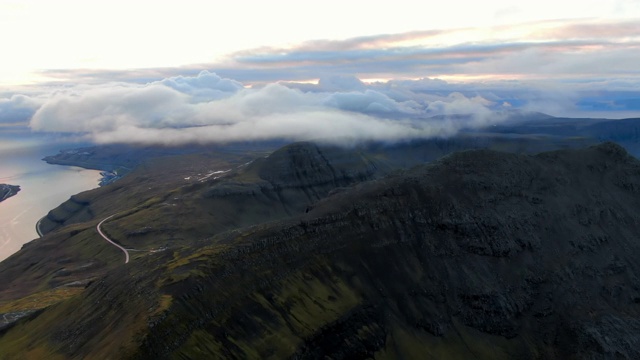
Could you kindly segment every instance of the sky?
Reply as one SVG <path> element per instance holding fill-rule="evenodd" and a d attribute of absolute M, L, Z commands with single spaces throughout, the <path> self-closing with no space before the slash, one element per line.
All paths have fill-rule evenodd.
<path fill-rule="evenodd" d="M 384 139 L 389 140 L 451 135 L 464 127 L 482 126 L 503 120 L 506 110 L 540 111 L 555 116 L 619 118 L 640 116 L 640 0 L 510 1 L 505 0 L 426 2 L 399 0 L 391 2 L 337 1 L 247 1 L 221 2 L 186 0 L 179 1 L 72 1 L 0 0 L 0 132 L 20 127 L 31 131 L 69 134 L 98 143 L 126 142 L 180 144 L 282 138 L 297 140 L 316 138 Z M 436 115 L 472 114 L 467 122 L 442 122 Z"/>

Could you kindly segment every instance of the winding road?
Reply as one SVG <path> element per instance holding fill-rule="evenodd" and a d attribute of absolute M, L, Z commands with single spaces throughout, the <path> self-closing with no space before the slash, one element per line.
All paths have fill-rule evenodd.
<path fill-rule="evenodd" d="M 101 227 L 103 223 L 115 216 L 115 214 L 104 219 L 98 224 L 96 228 L 98 233 L 102 236 L 101 237 L 124 252 L 125 256 L 125 264 L 129 262 L 130 257 L 129 256 L 129 252 L 123 247 L 116 243 L 110 239 L 102 232 Z"/>
<path fill-rule="evenodd" d="M 36 227 L 35 228 L 37 233 L 40 238 L 42 238 L 44 235 L 41 230 L 40 228 L 42 220 L 45 218 L 43 217 L 36 223 Z"/>

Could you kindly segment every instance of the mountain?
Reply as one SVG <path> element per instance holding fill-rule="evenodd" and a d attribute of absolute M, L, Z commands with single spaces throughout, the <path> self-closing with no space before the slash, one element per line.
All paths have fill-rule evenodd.
<path fill-rule="evenodd" d="M 20 187 L 19 186 L 3 184 L 0 184 L 0 202 L 5 200 L 10 197 L 15 195 L 20 191 Z"/>
<path fill-rule="evenodd" d="M 160 157 L 138 168 L 127 177 L 110 186 L 75 196 L 58 208 L 51 211 L 42 222 L 42 229 L 46 233 L 67 225 L 95 218 L 95 213 L 102 213 L 103 207 L 112 213 L 125 212 L 127 221 L 121 232 L 123 238 L 129 236 L 139 223 L 142 230 L 138 231 L 136 240 L 138 244 L 146 238 L 153 238 L 154 243 L 159 243 L 159 237 L 168 239 L 173 231 L 195 238 L 205 237 L 217 232 L 272 219 L 289 216 L 302 211 L 310 204 L 325 196 L 333 189 L 384 175 L 388 170 L 364 153 L 357 151 L 348 151 L 332 146 L 321 146 L 311 143 L 295 143 L 281 148 L 268 155 L 255 158 L 244 156 L 233 157 L 226 153 L 213 152 L 198 156 Z M 175 226 L 167 226 L 166 218 L 171 218 Z"/>
<path fill-rule="evenodd" d="M 185 185 L 161 199 L 124 213 L 104 230 L 127 246 L 153 243 L 152 238 L 166 236 L 155 228 L 163 218 L 167 233 L 184 225 L 188 234 L 207 223 L 210 235 L 190 241 L 165 241 L 166 248 L 135 253 L 130 264 L 110 265 L 105 275 L 96 275 L 80 287 L 58 286 L 61 300 L 14 323 L 0 333 L 0 347 L 5 358 L 275 358 L 313 359 L 416 358 L 500 358 L 599 359 L 640 357 L 640 289 L 637 234 L 640 229 L 640 162 L 615 143 L 529 155 L 487 150 L 461 151 L 407 170 L 388 170 L 386 160 L 368 154 L 308 144 L 294 144 L 227 172 L 223 177 Z M 0 294 L 9 294 L 20 286 L 5 276 L 20 264 L 30 264 L 14 276 L 36 271 L 45 263 L 23 255 L 40 247 L 69 246 L 92 262 L 86 250 L 99 250 L 93 220 L 57 229 L 0 264 Z M 150 220 L 153 237 L 126 233 L 145 218 Z M 92 207 L 106 209 L 106 195 L 84 194 Z M 59 261 L 59 271 L 78 272 L 83 262 Z M 25 298 L 0 305 L 0 309 L 18 309 Z M 115 183 L 97 191 L 117 194 Z M 106 244 L 98 253 L 118 254 Z M 42 273 L 51 281 L 62 274 Z M 115 261 L 119 257 L 108 255 L 102 261 Z"/>
<path fill-rule="evenodd" d="M 494 133 L 531 135 L 535 134 L 569 138 L 574 137 L 582 137 L 594 139 L 600 141 L 612 141 L 624 146 L 629 151 L 636 156 L 640 156 L 640 118 L 632 118 L 615 120 L 605 119 L 579 118 L 559 118 L 534 114 L 530 116 L 516 116 L 511 118 L 503 123 L 492 127 L 488 130 Z"/>

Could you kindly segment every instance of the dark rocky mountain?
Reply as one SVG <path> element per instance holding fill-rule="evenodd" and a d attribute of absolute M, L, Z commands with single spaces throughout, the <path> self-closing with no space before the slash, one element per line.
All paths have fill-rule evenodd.
<path fill-rule="evenodd" d="M 20 190 L 20 186 L 11 185 L 5 184 L 0 184 L 0 202 L 5 200 L 12 196 L 16 195 Z"/>
<path fill-rule="evenodd" d="M 106 228 L 119 240 L 135 243 L 135 235 L 125 236 L 124 229 L 141 218 L 174 219 L 180 211 L 160 203 L 179 196 L 191 217 L 204 217 L 209 222 L 220 221 L 210 236 L 198 241 L 174 243 L 165 251 L 138 254 L 130 264 L 114 267 L 69 298 L 21 320 L 0 334 L 0 348 L 6 358 L 125 358 L 148 359 L 237 358 L 353 359 L 376 358 L 581 359 L 640 358 L 640 335 L 640 243 L 636 240 L 640 227 L 640 162 L 618 145 L 608 143 L 583 149 L 524 155 L 486 150 L 465 151 L 449 155 L 433 163 L 391 173 L 368 155 L 326 150 L 311 144 L 295 144 L 243 167 L 223 178 L 190 185 L 145 208 L 126 214 Z M 270 201 L 281 215 L 248 214 L 246 210 Z M 61 241 L 64 227 L 24 250 Z M 223 214 L 229 210 L 246 220 L 230 224 Z M 77 226 L 78 234 L 65 242 L 89 233 Z M 100 196 L 88 202 L 99 209 Z M 214 209 L 215 204 L 216 216 L 205 215 Z"/>
<path fill-rule="evenodd" d="M 218 256 L 202 258 L 208 275 L 191 277 L 166 287 L 178 310 L 155 324 L 140 350 L 143 357 L 174 355 L 185 357 L 198 356 L 195 339 L 207 339 L 206 345 L 231 358 L 291 355 L 295 358 L 355 358 L 378 357 L 407 358 L 473 357 L 480 358 L 636 358 L 640 356 L 639 287 L 637 257 L 640 246 L 635 239 L 640 226 L 637 216 L 639 201 L 640 163 L 617 145 L 606 144 L 581 151 L 547 153 L 532 157 L 485 151 L 457 153 L 430 166 L 420 167 L 388 179 L 366 184 L 322 201 L 311 212 L 292 221 L 252 231 L 242 241 L 238 235 L 217 240 L 236 245 Z M 191 319 L 187 334 L 170 330 L 185 319 Z M 159 345 L 176 342 L 180 345 L 168 351 Z M 220 296 L 216 289 L 238 289 Z M 284 334 L 275 343 L 268 340 L 275 334 Z"/>

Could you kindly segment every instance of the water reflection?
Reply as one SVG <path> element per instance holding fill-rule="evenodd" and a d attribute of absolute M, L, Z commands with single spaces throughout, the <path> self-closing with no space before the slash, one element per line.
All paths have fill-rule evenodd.
<path fill-rule="evenodd" d="M 19 250 L 23 244 L 38 237 L 34 226 L 40 218 L 46 215 L 49 211 L 68 199 L 71 195 L 97 187 L 100 176 L 98 171 L 65 166 L 47 164 L 41 160 L 43 156 L 55 154 L 64 145 L 58 144 L 52 144 L 34 137 L 22 138 L 15 136 L 8 137 L 0 135 L 0 183 L 6 183 L 21 186 L 21 191 L 16 195 L 0 203 L 0 261 Z"/>

